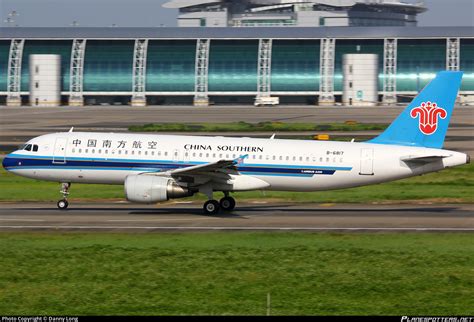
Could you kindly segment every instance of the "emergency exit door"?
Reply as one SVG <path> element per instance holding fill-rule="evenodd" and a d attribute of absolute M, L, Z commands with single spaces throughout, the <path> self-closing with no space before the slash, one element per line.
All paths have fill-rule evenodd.
<path fill-rule="evenodd" d="M 372 175 L 374 174 L 373 167 L 373 149 L 361 149 L 360 162 L 360 170 L 359 174 L 362 175 Z"/>

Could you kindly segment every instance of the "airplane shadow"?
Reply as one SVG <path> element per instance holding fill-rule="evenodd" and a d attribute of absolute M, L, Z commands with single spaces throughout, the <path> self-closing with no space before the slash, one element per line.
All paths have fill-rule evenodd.
<path fill-rule="evenodd" d="M 194 215 L 202 217 L 229 218 L 240 218 L 254 216 L 277 216 L 281 217 L 285 216 L 324 217 L 382 217 L 388 215 L 392 217 L 455 217 L 474 217 L 474 213 L 468 211 L 460 210 L 455 207 L 438 207 L 388 208 L 376 209 L 372 208 L 353 209 L 345 208 L 287 208 L 283 205 L 277 206 L 247 206 L 239 207 L 233 211 L 228 213 L 222 212 L 216 215 L 205 215 L 200 208 L 171 208 L 149 209 L 136 209 L 129 211 L 130 215 L 174 215 L 179 214 Z"/>
<path fill-rule="evenodd" d="M 49 215 L 70 215 L 93 216 L 100 214 L 105 215 L 129 215 L 156 216 L 173 215 L 178 216 L 191 215 L 199 217 L 226 218 L 235 218 L 248 219 L 245 217 L 258 216 L 276 216 L 281 217 L 285 216 L 314 217 L 380 217 L 388 216 L 395 217 L 459 217 L 474 218 L 474 212 L 453 206 L 424 207 L 424 206 L 404 208 L 393 206 L 380 208 L 376 207 L 358 208 L 354 209 L 343 207 L 326 208 L 298 207 L 294 207 L 296 204 L 281 204 L 277 205 L 247 205 L 239 207 L 231 212 L 221 212 L 216 215 L 208 215 L 203 213 L 201 207 L 174 207 L 152 208 L 144 208 L 120 207 L 116 208 L 86 207 L 77 208 L 71 207 L 66 210 L 61 210 L 53 208 L 40 208 L 0 209 L 0 213 L 4 213 L 9 210 L 15 210 L 11 213 L 29 213 Z"/>

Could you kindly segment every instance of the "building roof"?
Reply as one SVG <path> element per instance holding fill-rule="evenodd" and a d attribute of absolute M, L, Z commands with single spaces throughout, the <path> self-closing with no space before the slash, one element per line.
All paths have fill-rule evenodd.
<path fill-rule="evenodd" d="M 188 7 L 201 6 L 205 6 L 211 4 L 216 4 L 230 2 L 236 3 L 239 2 L 246 4 L 265 6 L 285 4 L 295 5 L 303 3 L 316 5 L 321 4 L 333 7 L 344 7 L 349 8 L 359 4 L 360 5 L 389 7 L 402 8 L 420 13 L 427 10 L 422 2 L 409 3 L 405 1 L 397 0 L 380 0 L 376 2 L 374 0 L 373 2 L 365 0 L 307 0 L 303 1 L 299 0 L 244 0 L 246 1 L 237 0 L 228 1 L 223 0 L 170 0 L 163 5 L 163 7 L 180 9 Z"/>
<path fill-rule="evenodd" d="M 195 39 L 200 38 L 223 39 L 257 39 L 261 38 L 282 39 L 308 39 L 331 38 L 360 38 L 364 39 L 397 38 L 444 38 L 449 37 L 474 38 L 474 29 L 470 27 L 289 27 L 285 28 L 281 27 L 210 28 L 176 27 L 170 28 L 166 27 L 144 28 L 104 27 L 100 28 L 84 27 L 44 28 L 18 27 L 2 27 L 0 31 L 0 39 L 22 38 L 27 39 L 72 39 L 76 38 L 95 39 L 134 39 L 138 38 L 159 39 Z"/>

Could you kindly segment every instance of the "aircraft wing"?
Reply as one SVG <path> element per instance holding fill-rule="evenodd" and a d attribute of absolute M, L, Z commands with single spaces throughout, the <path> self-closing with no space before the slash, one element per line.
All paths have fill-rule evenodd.
<path fill-rule="evenodd" d="M 234 160 L 219 160 L 219 161 L 187 167 L 185 168 L 181 168 L 169 171 L 167 174 L 172 175 L 184 175 L 201 174 L 207 172 L 214 172 L 218 170 L 222 170 L 231 168 L 235 165 Z"/>
<path fill-rule="evenodd" d="M 149 175 L 169 177 L 173 177 L 178 184 L 189 187 L 199 187 L 211 182 L 215 187 L 219 187 L 224 190 L 236 190 L 240 191 L 247 190 L 254 190 L 263 189 L 269 187 L 269 183 L 254 177 L 246 175 L 240 175 L 236 169 L 236 165 L 241 164 L 248 155 L 244 155 L 234 160 L 223 160 L 171 170 L 163 172 L 147 172 L 142 175 Z"/>
<path fill-rule="evenodd" d="M 192 175 L 216 173 L 217 172 L 226 172 L 218 170 L 235 170 L 235 165 L 243 162 L 243 160 L 249 155 L 245 155 L 233 160 L 221 160 L 204 164 L 196 165 L 188 167 L 176 169 L 160 173 L 159 175 L 173 176 L 178 175 L 187 175 L 192 176 Z"/>

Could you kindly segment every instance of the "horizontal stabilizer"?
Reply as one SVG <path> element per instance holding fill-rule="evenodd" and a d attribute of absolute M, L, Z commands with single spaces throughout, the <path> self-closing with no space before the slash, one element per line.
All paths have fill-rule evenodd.
<path fill-rule="evenodd" d="M 424 155 L 422 156 L 419 155 L 415 156 L 411 156 L 401 157 L 401 161 L 409 163 L 418 163 L 423 164 L 435 162 L 443 159 L 444 158 L 449 157 L 449 155 Z"/>

